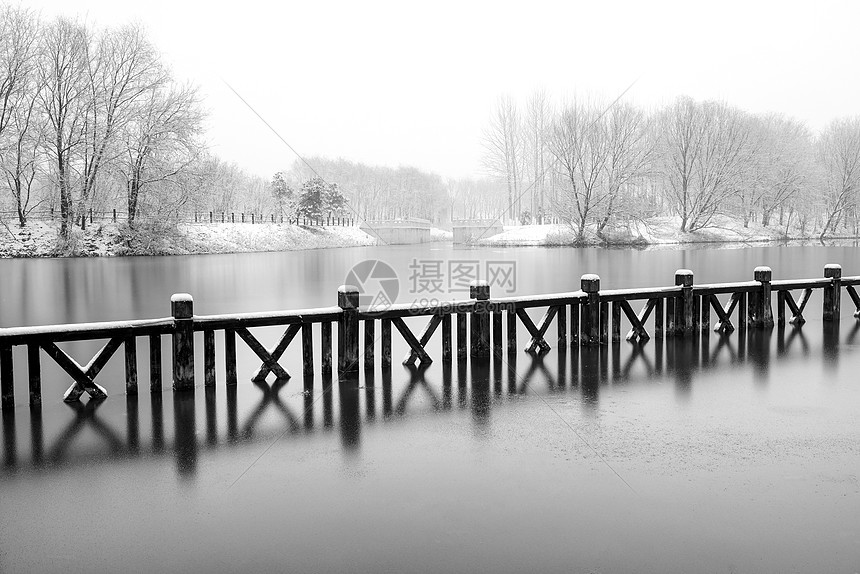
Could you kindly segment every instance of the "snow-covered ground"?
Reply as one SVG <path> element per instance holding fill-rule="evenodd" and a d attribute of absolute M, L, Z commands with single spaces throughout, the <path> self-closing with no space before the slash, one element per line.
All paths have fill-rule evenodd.
<path fill-rule="evenodd" d="M 443 229 L 435 227 L 430 228 L 431 241 L 449 241 L 453 240 L 453 232 Z"/>
<path fill-rule="evenodd" d="M 59 227 L 56 223 L 33 221 L 22 229 L 15 225 L 0 229 L 0 257 L 44 257 L 68 255 L 87 256 L 188 254 L 274 251 L 373 245 L 375 240 L 356 227 L 309 227 L 273 224 L 182 224 L 175 228 L 153 229 L 142 228 L 132 236 L 124 226 L 111 223 L 94 223 L 85 230 L 75 229 L 71 243 L 62 246 L 58 240 Z"/>
<path fill-rule="evenodd" d="M 133 235 L 122 224 L 95 223 L 83 231 L 75 228 L 73 240 L 62 247 L 58 240 L 58 224 L 49 222 L 33 221 L 24 228 L 8 224 L 0 229 L 0 257 L 44 257 L 70 255 L 91 256 L 189 254 L 276 251 L 374 245 L 374 239 L 357 227 L 307 227 L 291 225 L 238 223 L 234 224 L 184 224 L 174 228 L 154 229 L 141 228 Z M 632 222 L 628 228 L 605 232 L 610 243 L 619 245 L 630 244 L 655 248 L 680 244 L 713 242 L 742 244 L 746 243 L 815 238 L 817 234 L 810 229 L 805 236 L 792 229 L 787 238 L 784 227 L 776 226 L 764 227 L 752 221 L 746 229 L 741 223 L 725 217 L 717 217 L 709 228 L 692 233 L 679 233 L 680 221 L 677 217 L 660 217 L 641 222 Z M 502 233 L 479 240 L 478 244 L 498 246 L 554 246 L 575 244 L 575 236 L 570 227 L 560 224 L 506 226 Z M 450 241 L 453 237 L 451 232 L 438 228 L 431 228 L 432 241 Z M 596 245 L 602 243 L 590 229 L 585 240 Z"/>
<path fill-rule="evenodd" d="M 631 244 L 652 246 L 718 242 L 733 243 L 765 242 L 789 239 L 809 239 L 817 236 L 810 228 L 805 235 L 796 229 L 789 229 L 787 235 L 784 227 L 777 225 L 765 227 L 756 222 L 750 222 L 748 227 L 744 227 L 743 223 L 727 217 L 715 217 L 709 228 L 690 233 L 680 233 L 680 217 L 656 217 L 645 221 L 631 222 L 629 226 L 622 229 L 607 230 L 605 235 L 612 244 Z M 501 234 L 479 240 L 480 244 L 501 246 L 558 245 L 574 244 L 575 240 L 575 233 L 569 226 L 561 224 L 548 224 L 544 225 L 506 226 Z M 596 244 L 604 243 L 596 235 L 592 229 L 586 231 L 586 242 Z"/>

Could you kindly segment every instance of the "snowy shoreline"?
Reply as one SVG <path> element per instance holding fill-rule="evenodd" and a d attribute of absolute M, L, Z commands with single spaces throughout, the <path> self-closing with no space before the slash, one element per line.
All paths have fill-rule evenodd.
<path fill-rule="evenodd" d="M 138 229 L 133 233 L 125 226 L 112 223 L 95 223 L 85 230 L 75 229 L 72 242 L 60 244 L 58 225 L 44 222 L 32 222 L 25 227 L 7 226 L 0 240 L 0 258 L 77 257 L 144 256 L 260 252 L 337 248 L 375 245 L 375 240 L 357 227 L 319 227 L 271 224 L 186 224 L 158 229 Z M 633 224 L 622 231 L 607 231 L 602 240 L 592 231 L 586 234 L 584 246 L 657 249 L 700 244 L 764 244 L 802 241 L 818 243 L 817 234 L 786 234 L 784 227 L 766 227 L 751 223 L 748 228 L 732 221 L 717 221 L 714 227 L 691 233 L 679 233 L 677 218 L 666 217 Z M 557 224 L 507 226 L 502 233 L 476 241 L 473 245 L 497 247 L 560 247 L 577 245 L 576 238 L 569 226 Z M 434 228 L 431 234 L 434 241 L 452 241 L 452 232 Z M 858 239 L 852 235 L 828 237 L 827 241 Z"/>

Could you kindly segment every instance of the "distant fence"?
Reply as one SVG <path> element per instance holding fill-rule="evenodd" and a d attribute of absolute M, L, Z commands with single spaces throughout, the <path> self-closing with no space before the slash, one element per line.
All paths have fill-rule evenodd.
<path fill-rule="evenodd" d="M 329 216 L 317 218 L 311 218 L 299 216 L 291 217 L 273 213 L 258 213 L 215 211 L 194 211 L 170 216 L 169 220 L 187 224 L 225 224 L 232 223 L 269 224 L 282 224 L 308 226 L 356 226 L 355 218 L 340 216 Z M 83 227 L 98 222 L 120 222 L 128 220 L 128 215 L 126 211 L 114 209 L 108 210 L 99 210 L 89 209 L 87 213 L 76 216 L 75 224 Z M 58 220 L 60 216 L 59 210 L 51 209 L 32 211 L 26 216 L 28 221 L 51 221 Z M 0 211 L 0 217 L 7 221 L 17 221 L 18 215 L 16 211 Z M 142 223 L 160 221 L 165 219 L 144 215 L 137 215 L 134 220 Z"/>
<path fill-rule="evenodd" d="M 549 326 L 556 322 L 558 346 L 619 344 L 625 317 L 629 330 L 625 340 L 642 345 L 652 337 L 707 337 L 713 317 L 717 320 L 714 330 L 726 337 L 736 330 L 784 328 L 787 321 L 797 329 L 805 322 L 804 312 L 814 290 L 823 291 L 822 320 L 838 325 L 843 289 L 856 307 L 854 317 L 860 318 L 860 297 L 854 287 L 860 285 L 860 276 L 843 277 L 840 264 L 825 265 L 823 278 L 773 281 L 770 267 L 756 267 L 753 281 L 695 285 L 692 270 L 678 270 L 670 287 L 601 290 L 598 275 L 582 275 L 579 291 L 533 296 L 492 298 L 487 281 L 474 281 L 470 290 L 471 299 L 420 306 L 399 303 L 382 309 L 359 309 L 359 290 L 349 285 L 338 288 L 336 306 L 315 309 L 201 316 L 194 314 L 191 294 L 176 294 L 171 299 L 172 316 L 158 319 L 0 329 L 0 407 L 14 408 L 13 346 L 26 346 L 30 404 L 41 404 L 41 352 L 45 353 L 74 380 L 63 398 L 68 402 L 77 401 L 85 391 L 93 398 L 103 398 L 108 393 L 93 380 L 118 349 L 124 346 L 126 394 L 138 393 L 137 337 L 149 337 L 150 391 L 159 392 L 162 387 L 162 335 L 172 338 L 172 381 L 174 391 L 189 390 L 195 387 L 194 332 L 203 332 L 203 380 L 207 388 L 216 385 L 216 331 L 223 331 L 223 356 L 227 386 L 237 385 L 236 356 L 237 334 L 262 362 L 251 379 L 259 382 L 272 373 L 280 380 L 291 376 L 279 361 L 292 341 L 300 335 L 304 376 L 313 378 L 315 357 L 313 326 L 320 323 L 320 361 L 323 374 L 330 373 L 333 366 L 333 324 L 337 324 L 337 371 L 342 374 L 358 373 L 360 359 L 366 369 L 372 368 L 378 355 L 383 368 L 390 368 L 392 359 L 392 330 L 398 331 L 410 349 L 402 362 L 407 365 L 432 362 L 428 345 L 437 329 L 441 327 L 441 359 L 447 363 L 455 353 L 459 360 L 489 361 L 491 354 L 501 357 L 506 346 L 509 356 L 517 352 L 517 327 L 520 322 L 530 335 L 525 351 L 543 353 L 550 350 Z M 107 339 L 107 343 L 83 366 L 55 344 L 59 342 Z M 267 350 L 248 329 L 279 325 L 287 329 L 274 346 Z M 404 321 L 407 317 L 430 317 L 420 334 L 416 335 Z M 536 325 L 526 310 L 545 307 L 543 316 Z M 380 321 L 381 330 L 377 355 L 376 321 Z M 643 300 L 644 304 L 638 313 L 630 303 Z M 776 320 L 771 306 L 775 291 L 777 306 Z M 456 321 L 456 348 L 452 333 Z M 791 292 L 801 290 L 798 300 Z M 362 322 L 364 338 L 358 336 Z"/>

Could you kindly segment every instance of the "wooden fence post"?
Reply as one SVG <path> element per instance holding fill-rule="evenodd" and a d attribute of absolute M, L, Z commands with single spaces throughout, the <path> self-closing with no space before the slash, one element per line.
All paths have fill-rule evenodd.
<path fill-rule="evenodd" d="M 600 321 L 600 298 L 599 294 L 600 286 L 600 279 L 598 275 L 594 274 L 586 274 L 581 277 L 581 290 L 587 294 L 587 300 L 582 308 L 581 327 L 582 327 L 581 338 L 582 344 L 587 345 L 594 345 L 599 343 Z"/>
<path fill-rule="evenodd" d="M 173 345 L 173 387 L 175 391 L 194 389 L 194 342 L 193 319 L 193 297 L 189 294 L 174 294 L 171 298 L 171 309 L 174 320 L 174 329 L 172 337 Z"/>
<path fill-rule="evenodd" d="M 693 290 L 694 275 L 692 270 L 685 269 L 678 269 L 675 274 L 675 286 L 682 286 L 682 292 L 680 297 L 675 306 L 675 333 L 684 335 L 693 333 L 694 329 L 694 313 Z"/>
<path fill-rule="evenodd" d="M 470 297 L 476 300 L 477 309 L 471 313 L 470 344 L 470 354 L 473 358 L 477 358 L 483 360 L 489 360 L 490 354 L 490 317 L 488 312 L 486 303 L 477 303 L 478 302 L 486 301 L 490 299 L 490 287 L 487 281 L 483 280 L 475 280 L 470 283 Z"/>
<path fill-rule="evenodd" d="M 338 305 L 344 312 L 339 320 L 338 339 L 338 373 L 358 373 L 359 341 L 359 322 L 358 318 L 359 292 L 358 288 L 350 285 L 341 285 L 338 289 Z"/>
<path fill-rule="evenodd" d="M 9 409 L 14 408 L 14 379 L 12 346 L 7 344 L 0 345 L 0 408 L 5 409 Z"/>
<path fill-rule="evenodd" d="M 761 289 L 751 294 L 750 300 L 756 302 L 750 305 L 750 315 L 748 319 L 753 326 L 760 329 L 773 327 L 774 323 L 772 309 L 771 295 L 772 287 L 771 289 L 772 272 L 771 268 L 766 266 L 760 266 L 755 268 L 754 273 L 754 279 L 762 284 Z"/>
<path fill-rule="evenodd" d="M 825 277 L 831 279 L 831 283 L 824 288 L 823 321 L 838 321 L 840 317 L 841 281 L 842 269 L 840 264 L 826 264 L 824 270 Z"/>

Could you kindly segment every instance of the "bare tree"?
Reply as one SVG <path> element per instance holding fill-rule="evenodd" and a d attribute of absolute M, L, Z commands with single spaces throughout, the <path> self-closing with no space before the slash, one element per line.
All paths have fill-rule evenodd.
<path fill-rule="evenodd" d="M 684 97 L 677 100 L 661 114 L 661 170 L 667 185 L 667 193 L 674 209 L 681 217 L 680 231 L 694 231 L 708 226 L 720 208 L 726 204 L 739 187 L 749 140 L 749 128 L 741 111 L 721 102 L 697 102 L 689 98 Z"/>
<path fill-rule="evenodd" d="M 783 214 L 786 206 L 806 188 L 814 170 L 812 162 L 814 156 L 811 135 L 807 127 L 802 122 L 779 115 L 769 114 L 763 118 L 762 122 L 766 140 L 760 151 L 761 160 L 756 164 L 763 167 L 763 189 L 759 201 L 762 226 L 769 226 L 774 212 L 780 212 L 779 224 L 783 223 Z"/>
<path fill-rule="evenodd" d="M 0 10 L 0 81 L 0 167 L 14 199 L 20 227 L 25 225 L 27 214 L 31 209 L 31 191 L 37 171 L 38 154 L 43 132 L 41 117 L 36 108 L 37 97 L 41 89 L 36 69 L 39 52 L 39 22 L 35 15 L 26 8 L 2 6 Z"/>
<path fill-rule="evenodd" d="M 167 82 L 169 76 L 161 65 L 157 53 L 146 37 L 144 31 L 139 26 L 125 26 L 115 29 L 107 29 L 101 32 L 97 41 L 87 44 L 90 49 L 87 54 L 87 83 L 90 105 L 86 106 L 82 126 L 82 154 L 79 159 L 81 174 L 79 196 L 79 209 L 81 213 L 94 197 L 98 174 L 103 165 L 125 152 L 118 136 L 124 125 L 138 117 L 141 112 L 148 116 L 143 123 L 149 123 L 152 130 L 161 131 L 164 127 L 164 122 L 173 123 L 167 118 L 176 111 L 166 111 L 167 117 L 159 117 L 147 104 L 161 99 L 156 90 Z M 170 108 L 171 103 L 160 101 L 155 105 L 164 105 Z M 162 127 L 154 127 L 160 120 Z"/>
<path fill-rule="evenodd" d="M 190 86 L 181 86 L 170 89 L 151 86 L 143 101 L 137 103 L 135 115 L 123 126 L 124 152 L 118 162 L 125 183 L 129 226 L 133 225 L 136 218 L 141 200 L 149 189 L 158 186 L 175 185 L 180 172 L 189 168 L 202 150 L 199 140 L 202 130 L 203 115 L 197 90 Z"/>
<path fill-rule="evenodd" d="M 553 125 L 553 134 L 550 147 L 560 174 L 564 182 L 555 209 L 574 230 L 578 241 L 584 241 L 586 228 L 595 210 L 608 201 L 608 197 L 602 184 L 610 151 L 605 124 L 601 121 L 601 108 L 594 102 L 575 100 L 563 108 Z"/>
<path fill-rule="evenodd" d="M 860 117 L 836 120 L 829 125 L 820 136 L 817 143 L 818 151 L 818 159 L 822 175 L 821 188 L 823 199 L 824 223 L 818 238 L 823 240 L 827 234 L 835 230 L 841 218 L 846 217 L 857 206 L 857 195 L 860 188 Z"/>
<path fill-rule="evenodd" d="M 524 185 L 531 188 L 530 210 L 538 222 L 542 222 L 547 210 L 546 195 L 548 185 L 551 181 L 547 174 L 550 163 L 549 138 L 551 132 L 552 110 L 549 99 L 545 91 L 541 90 L 533 93 L 526 103 L 526 115 L 524 126 Z"/>
<path fill-rule="evenodd" d="M 77 184 L 78 174 L 73 171 L 72 159 L 82 142 L 82 125 L 90 102 L 87 78 L 88 74 L 87 54 L 89 50 L 90 33 L 82 24 L 60 17 L 44 28 L 44 53 L 39 62 L 40 81 L 45 86 L 40 96 L 40 105 L 47 119 L 46 142 L 54 166 L 56 182 L 60 197 L 61 236 L 68 240 L 70 236 L 72 223 L 75 217 L 75 208 L 73 198 L 73 186 Z"/>
<path fill-rule="evenodd" d="M 605 200 L 602 206 L 602 214 L 597 226 L 597 235 L 602 237 L 605 228 L 611 219 L 622 207 L 621 195 L 623 190 L 630 185 L 638 178 L 646 173 L 653 150 L 653 143 L 649 136 L 649 123 L 643 111 L 627 103 L 617 103 L 607 111 L 604 121 L 608 147 L 606 163 L 605 186 Z"/>
<path fill-rule="evenodd" d="M 519 201 L 522 173 L 523 149 L 522 126 L 518 111 L 514 101 L 508 94 L 499 98 L 495 111 L 491 117 L 490 125 L 484 132 L 483 142 L 485 150 L 484 165 L 491 176 L 498 177 L 507 183 L 507 212 L 510 219 L 518 216 L 521 210 Z"/>

